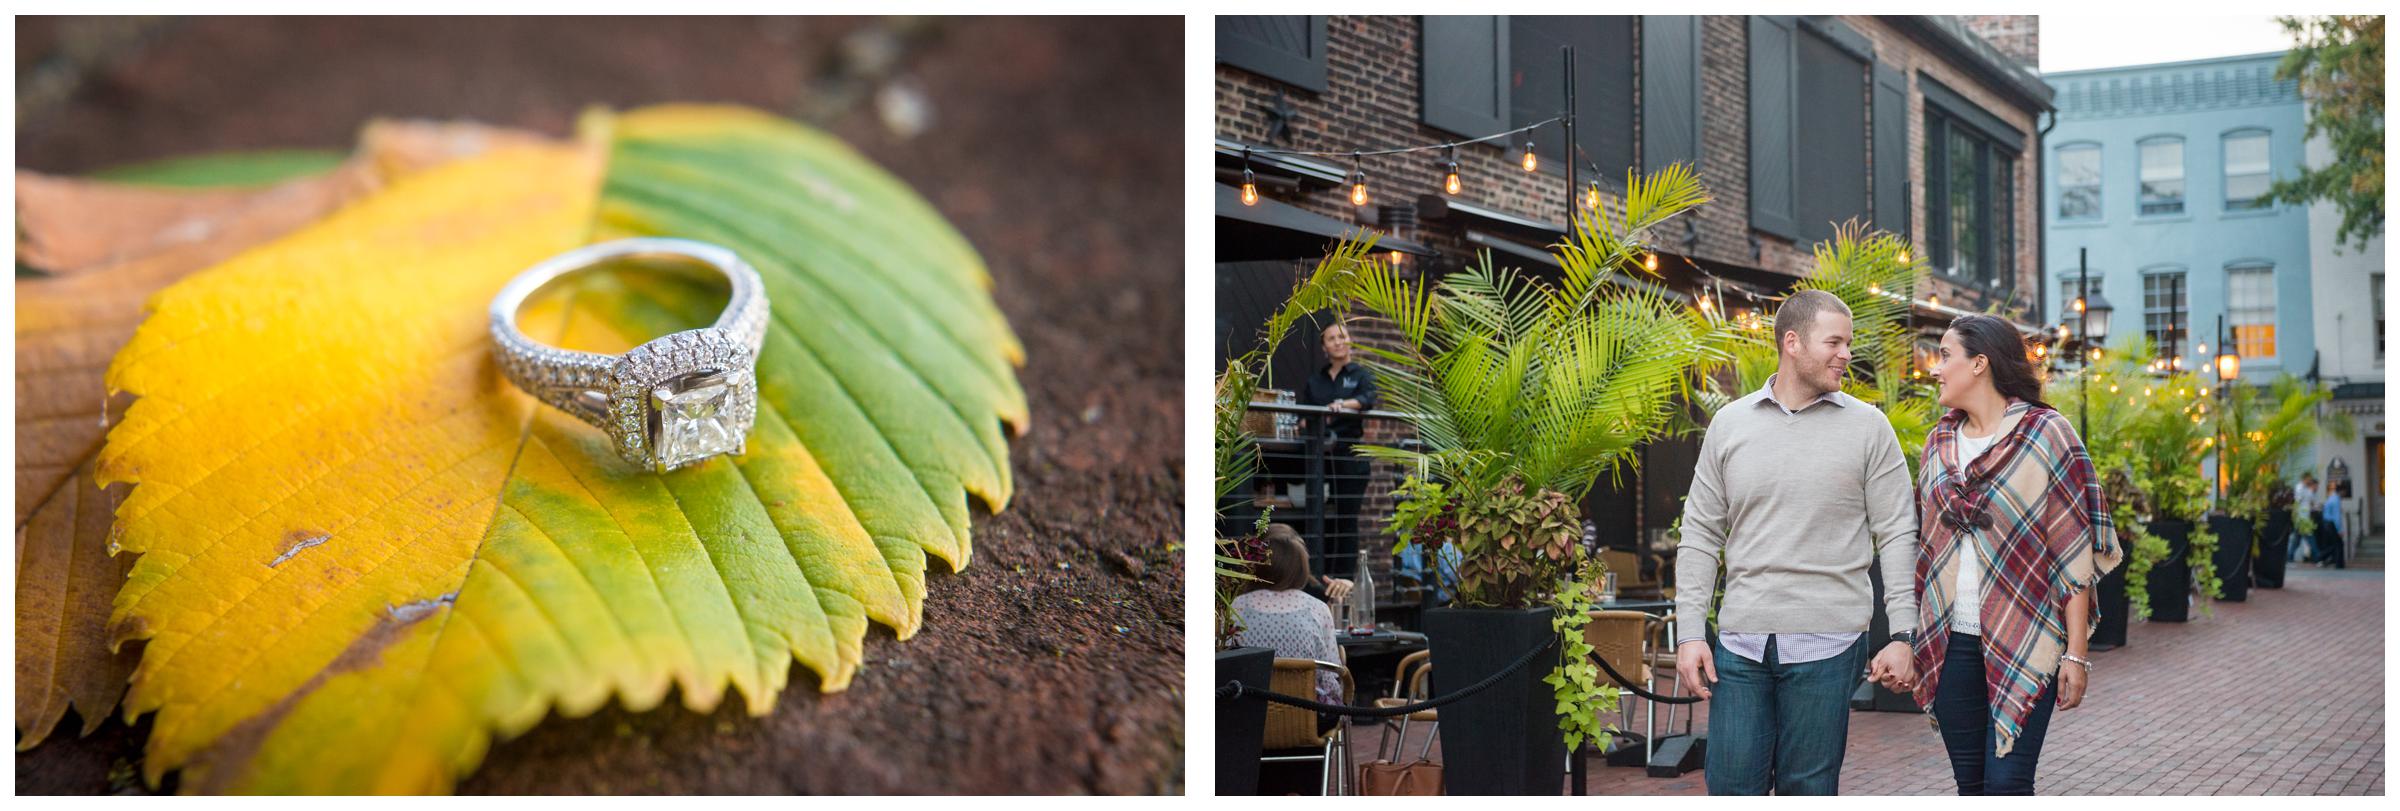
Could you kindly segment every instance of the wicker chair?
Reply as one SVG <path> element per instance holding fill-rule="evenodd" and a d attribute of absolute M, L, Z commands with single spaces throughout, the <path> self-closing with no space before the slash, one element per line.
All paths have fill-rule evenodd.
<path fill-rule="evenodd" d="M 1322 763 L 1321 790 L 1328 796 L 1347 793 L 1350 784 L 1346 729 L 1348 725 L 1346 719 L 1336 723 L 1332 730 L 1321 734 L 1318 730 L 1318 714 L 1313 711 L 1276 703 L 1268 706 L 1263 748 L 1268 754 L 1261 757 L 1261 762 L 1292 762 L 1315 761 Z M 1270 690 L 1287 695 L 1316 697 L 1316 674 L 1321 671 L 1332 671 L 1339 677 L 1341 701 L 1345 704 L 1352 700 L 1354 686 L 1351 674 L 1344 665 L 1302 658 L 1276 658 L 1270 682 Z"/>
<path fill-rule="evenodd" d="M 1376 699 L 1376 707 L 1394 707 L 1422 701 L 1430 697 L 1430 671 L 1429 651 L 1418 651 L 1404 656 L 1394 674 L 1393 695 Z M 1378 741 L 1377 757 L 1396 761 L 1404 748 L 1411 721 L 1431 724 L 1417 759 L 1424 760 L 1429 756 L 1430 748 L 1438 735 L 1438 710 L 1428 709 L 1382 720 L 1382 733 Z M 1391 741 L 1396 727 L 1398 740 L 1390 746 L 1390 755 L 1385 755 L 1385 744 Z"/>
<path fill-rule="evenodd" d="M 1589 612 L 1590 621 L 1584 628 L 1585 640 L 1599 657 L 1618 673 L 1638 681 L 1643 689 L 1655 692 L 1654 661 L 1649 651 L 1654 628 L 1664 631 L 1665 620 L 1639 611 L 1596 610 Z M 1648 701 L 1648 714 L 1644 734 L 1644 762 L 1652 755 L 1657 703 Z M 1625 727 L 1630 727 L 1632 697 L 1628 694 L 1618 702 Z"/>

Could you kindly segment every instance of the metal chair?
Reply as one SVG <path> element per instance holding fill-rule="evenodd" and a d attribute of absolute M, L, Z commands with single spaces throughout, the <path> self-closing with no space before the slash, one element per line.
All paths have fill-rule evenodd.
<path fill-rule="evenodd" d="M 1318 713 L 1278 703 L 1269 705 L 1262 749 L 1266 751 L 1317 750 L 1312 754 L 1272 754 L 1260 757 L 1261 762 L 1294 762 L 1317 761 L 1324 765 L 1320 788 L 1327 797 L 1347 793 L 1351 783 L 1346 719 L 1338 720 L 1330 731 L 1318 732 Z M 1302 658 L 1276 658 L 1270 682 L 1270 690 L 1287 695 L 1312 697 L 1316 695 L 1316 676 L 1319 671 L 1332 671 L 1339 677 L 1341 701 L 1346 704 L 1352 699 L 1354 685 L 1351 673 L 1344 665 Z"/>
<path fill-rule="evenodd" d="M 1376 707 L 1398 707 L 1430 698 L 1430 670 L 1429 651 L 1417 651 L 1402 658 L 1395 672 L 1392 696 L 1376 699 Z M 1428 759 L 1431 746 L 1438 736 L 1438 710 L 1426 709 L 1383 720 L 1381 734 L 1378 740 L 1377 758 L 1395 761 L 1404 750 L 1409 727 L 1413 720 L 1431 724 L 1417 760 Z M 1392 743 L 1389 756 L 1385 755 L 1385 745 L 1397 727 L 1397 741 Z"/>

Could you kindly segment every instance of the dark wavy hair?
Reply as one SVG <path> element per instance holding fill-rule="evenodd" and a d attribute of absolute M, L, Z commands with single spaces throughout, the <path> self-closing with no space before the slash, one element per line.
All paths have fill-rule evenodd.
<path fill-rule="evenodd" d="M 2052 407 L 2041 400 L 2041 381 L 2028 358 L 2024 338 L 2015 328 L 2000 318 L 1983 314 L 1970 314 L 1956 318 L 1948 329 L 1956 333 L 1968 357 L 1983 356 L 1988 359 L 1995 387 L 2003 396 L 2024 401 L 2045 408 Z"/>

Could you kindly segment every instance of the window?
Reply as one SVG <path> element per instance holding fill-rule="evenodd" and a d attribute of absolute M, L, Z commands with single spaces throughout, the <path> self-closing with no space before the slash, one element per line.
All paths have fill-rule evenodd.
<path fill-rule="evenodd" d="M 2181 214 L 2184 210 L 2185 180 L 2182 138 L 2166 136 L 2145 139 L 2139 143 L 2139 215 Z"/>
<path fill-rule="evenodd" d="M 2270 205 L 2266 195 L 2271 182 L 2269 159 L 2269 137 L 2266 131 L 2246 130 L 2227 134 L 2223 140 L 2225 209 L 2231 211 L 2260 209 Z"/>
<path fill-rule="evenodd" d="M 2057 150 L 2058 180 L 2060 190 L 2059 217 L 2060 221 L 2099 220 L 2102 214 L 2101 171 L 2101 148 L 2096 144 L 2084 143 L 2062 146 Z"/>
<path fill-rule="evenodd" d="M 2381 364 L 2385 358 L 2384 297 L 2384 275 L 2380 273 L 2371 274 L 2372 296 L 2371 301 L 2374 329 L 2374 356 L 2376 363 Z"/>
<path fill-rule="evenodd" d="M 1937 113 L 1928 115 L 1926 173 L 1929 229 L 1931 233 L 1929 261 L 1948 275 L 1978 286 L 2000 288 L 2014 278 L 2013 202 L 2014 154 L 2000 149 L 1983 131 Z"/>
<path fill-rule="evenodd" d="M 2276 302 L 2273 267 L 2265 264 L 2229 267 L 2227 273 L 2228 302 L 2226 319 L 2234 342 L 2234 351 L 2245 359 L 2272 359 L 2277 355 L 2276 334 Z"/>
<path fill-rule="evenodd" d="M 2186 273 L 2179 269 L 2145 272 L 2143 276 L 2143 315 L 2144 333 L 2161 357 L 2170 359 L 2187 351 L 2189 346 L 2188 322 L 2189 318 Z"/>

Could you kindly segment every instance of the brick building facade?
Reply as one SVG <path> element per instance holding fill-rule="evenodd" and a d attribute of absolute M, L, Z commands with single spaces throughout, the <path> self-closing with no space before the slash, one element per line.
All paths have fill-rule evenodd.
<path fill-rule="evenodd" d="M 1920 308 L 1929 324 L 1962 310 L 1996 310 L 2025 325 L 2040 325 L 2039 128 L 2050 92 L 2025 62 L 2037 45 L 2031 18 L 1675 16 L 1605 17 L 1219 16 L 1214 119 L 1219 183 L 1237 185 L 1246 166 L 1259 178 L 1264 206 L 1286 206 L 1323 228 L 1376 229 L 1409 248 L 1402 267 L 1436 276 L 1464 267 L 1488 249 L 1495 264 L 1538 271 L 1596 163 L 1601 193 L 1613 203 L 1627 173 L 1690 161 L 1713 200 L 1657 236 L 1667 288 L 1689 292 L 1705 273 L 1738 283 L 1762 311 L 1812 265 L 1811 244 L 1831 235 L 1832 222 L 1854 218 L 1914 238 L 1930 268 L 1919 288 L 1946 306 Z M 1252 245 L 1269 225 L 1219 190 L 1218 362 L 1235 353 L 1267 306 L 1323 249 L 1227 261 L 1230 246 Z M 1347 151 L 1455 142 L 1539 121 L 1566 107 L 1557 44 L 1575 45 L 1578 164 L 1573 192 L 1561 171 L 1565 140 L 1555 123 L 1533 131 L 1542 168 L 1530 173 L 1519 165 L 1526 137 L 1456 146 L 1462 191 L 1443 194 L 1447 150 L 1352 158 Z M 1646 472 L 1626 518 L 1652 532 L 1666 525 L 1689 476 L 1687 470 Z M 1302 375 L 1321 364 L 1312 339 L 1300 338 L 1278 349 L 1277 371 Z M 1368 177 L 1369 204 L 1352 206 L 1346 180 L 1355 169 Z M 1309 156 L 1265 155 L 1268 149 L 1335 153 Z M 1996 31 L 2007 51 L 1977 36 L 1975 30 Z"/>

